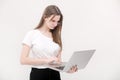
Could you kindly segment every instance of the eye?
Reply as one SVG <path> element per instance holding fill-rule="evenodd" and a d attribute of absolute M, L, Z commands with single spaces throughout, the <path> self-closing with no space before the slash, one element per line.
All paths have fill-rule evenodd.
<path fill-rule="evenodd" d="M 52 22 L 55 22 L 55 20 L 52 20 Z"/>

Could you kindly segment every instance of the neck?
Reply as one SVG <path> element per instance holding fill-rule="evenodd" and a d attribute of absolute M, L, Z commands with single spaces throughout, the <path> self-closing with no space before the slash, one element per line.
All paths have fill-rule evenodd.
<path fill-rule="evenodd" d="M 44 33 L 46 33 L 50 32 L 50 30 L 46 25 L 44 25 L 40 28 L 38 29 Z"/>

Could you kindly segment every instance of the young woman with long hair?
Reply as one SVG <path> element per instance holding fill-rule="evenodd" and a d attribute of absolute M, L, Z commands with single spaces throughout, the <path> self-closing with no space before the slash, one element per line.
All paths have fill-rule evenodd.
<path fill-rule="evenodd" d="M 28 32 L 25 36 L 22 42 L 23 46 L 21 54 L 21 59 L 20 57 L 21 64 L 27 65 L 31 65 L 32 66 L 30 74 L 30 80 L 61 80 L 59 72 L 51 69 L 45 66 L 47 64 L 49 64 L 55 62 L 58 64 L 61 63 L 61 56 L 62 48 L 61 33 L 63 18 L 63 16 L 59 8 L 55 5 L 50 5 L 46 7 L 44 12 L 41 18 L 40 22 L 36 28 Z M 77 67 L 74 66 L 67 72 L 72 73 L 77 71 Z M 32 55 L 31 57 L 30 55 L 30 50 Z"/>

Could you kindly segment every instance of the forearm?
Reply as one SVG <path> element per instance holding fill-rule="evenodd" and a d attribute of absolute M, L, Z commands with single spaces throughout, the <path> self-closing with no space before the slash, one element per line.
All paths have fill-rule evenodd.
<path fill-rule="evenodd" d="M 48 59 L 44 58 L 39 59 L 41 58 L 34 58 L 26 57 L 28 58 L 23 58 L 19 61 L 21 61 L 21 64 L 26 65 L 40 65 L 47 64 L 48 63 Z"/>
<path fill-rule="evenodd" d="M 62 62 L 61 55 L 61 50 L 57 56 L 59 62 Z"/>

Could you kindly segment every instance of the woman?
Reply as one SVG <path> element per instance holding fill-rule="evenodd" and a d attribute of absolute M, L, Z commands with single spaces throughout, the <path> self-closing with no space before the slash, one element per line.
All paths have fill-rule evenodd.
<path fill-rule="evenodd" d="M 59 72 L 51 69 L 45 66 L 47 64 L 49 64 L 55 62 L 57 64 L 59 64 L 61 61 L 62 44 L 61 37 L 61 32 L 62 26 L 63 16 L 60 10 L 57 6 L 53 5 L 49 5 L 45 10 L 42 16 L 41 20 L 39 24 L 35 29 L 28 32 L 22 42 L 23 44 L 23 46 L 21 54 L 21 60 L 20 58 L 21 64 L 28 65 L 32 65 L 32 67 L 30 75 L 30 80 L 61 80 Z M 68 72 L 68 73 L 72 73 L 77 71 L 77 67 L 75 66 L 73 66 Z M 28 56 L 30 55 L 30 51 L 32 51 L 32 56 Z"/>

